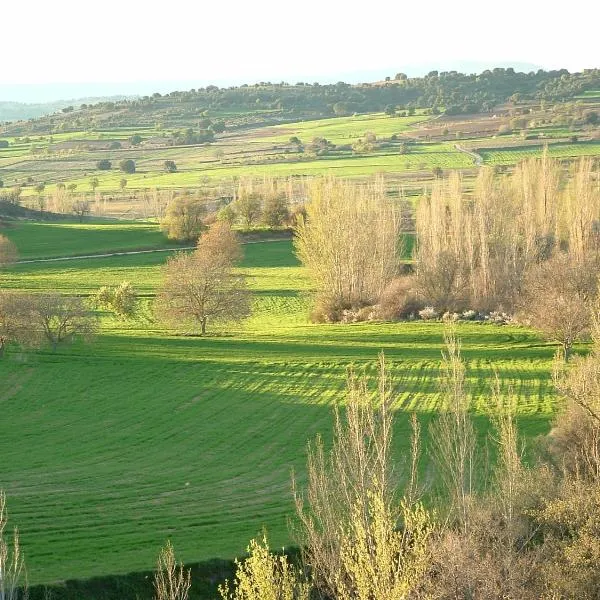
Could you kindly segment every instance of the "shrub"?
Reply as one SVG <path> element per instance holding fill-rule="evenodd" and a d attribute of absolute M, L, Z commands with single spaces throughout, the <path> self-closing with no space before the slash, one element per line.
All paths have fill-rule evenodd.
<path fill-rule="evenodd" d="M 111 310 L 121 319 L 131 318 L 134 317 L 137 311 L 137 293 L 130 282 L 124 281 L 117 287 L 112 288 L 104 286 L 100 288 L 96 296 L 96 302 L 98 306 Z"/>
<path fill-rule="evenodd" d="M 383 292 L 380 298 L 377 306 L 376 315 L 378 319 L 391 321 L 409 318 L 410 316 L 418 313 L 423 307 L 414 290 L 414 278 L 410 276 L 394 278 Z"/>
<path fill-rule="evenodd" d="M 434 320 L 438 318 L 439 314 L 433 306 L 427 306 L 418 312 L 419 317 L 423 320 Z"/>

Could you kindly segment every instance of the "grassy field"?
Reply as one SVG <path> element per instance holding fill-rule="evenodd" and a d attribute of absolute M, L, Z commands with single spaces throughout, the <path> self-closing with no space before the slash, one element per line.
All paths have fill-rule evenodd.
<path fill-rule="evenodd" d="M 323 137 L 336 144 L 342 144 L 354 141 L 362 137 L 368 132 L 373 133 L 379 137 L 389 137 L 395 134 L 405 133 L 413 128 L 415 124 L 426 121 L 431 118 L 423 115 L 416 115 L 408 117 L 391 117 L 382 113 L 359 115 L 302 122 L 275 126 L 268 129 L 268 133 L 273 134 L 260 138 L 264 141 L 279 142 L 287 142 L 291 136 L 297 136 L 303 143 L 308 143 L 315 137 Z"/>
<path fill-rule="evenodd" d="M 241 270 L 247 274 L 255 297 L 253 317 L 238 327 L 215 331 L 205 338 L 175 335 L 148 319 L 148 311 L 134 324 L 105 318 L 95 344 L 63 346 L 58 351 L 22 352 L 13 348 L 0 363 L 0 457 L 0 487 L 7 491 L 12 522 L 19 525 L 31 584 L 152 568 L 158 549 L 169 537 L 185 562 L 241 554 L 249 538 L 267 526 L 274 547 L 291 543 L 286 521 L 291 512 L 290 470 L 304 480 L 305 442 L 319 431 L 329 440 L 332 404 L 342 399 L 347 370 L 352 365 L 359 373 L 374 374 L 378 353 L 385 350 L 394 381 L 397 411 L 395 457 L 401 465 L 407 452 L 409 414 L 415 410 L 425 426 L 440 408 L 439 375 L 443 329 L 440 323 L 355 324 L 342 326 L 312 325 L 307 322 L 309 282 L 288 240 L 247 245 Z M 553 348 L 525 329 L 465 323 L 458 328 L 476 408 L 475 418 L 482 438 L 487 430 L 489 387 L 495 372 L 514 388 L 521 429 L 529 439 L 547 430 L 556 402 L 549 379 Z M 130 279 L 142 294 L 151 297 L 160 281 L 164 253 L 16 265 L 0 273 L 0 287 L 31 290 L 54 289 L 72 293 L 91 293 L 101 286 Z M 39 256 L 45 251 L 57 255 L 90 253 L 90 246 L 102 252 L 123 244 L 124 230 L 102 226 L 65 226 L 20 224 L 3 232 L 17 242 L 22 255 Z M 159 234 L 151 225 L 125 226 L 131 247 L 160 246 Z"/>
<path fill-rule="evenodd" d="M 155 224 L 151 224 L 127 222 L 102 224 L 61 223 L 57 224 L 26 222 L 9 228 L 4 234 L 11 238 L 19 249 L 20 259 L 25 260 L 115 252 L 166 248 L 175 246 L 168 242 Z"/>
<path fill-rule="evenodd" d="M 515 164 L 520 161 L 535 156 L 539 156 L 543 151 L 544 145 L 529 146 L 500 148 L 489 149 L 483 148 L 476 150 L 482 157 L 485 164 Z M 596 156 L 600 155 L 600 142 L 580 142 L 576 143 L 557 143 L 548 145 L 548 155 L 557 158 L 577 158 L 583 156 Z"/>

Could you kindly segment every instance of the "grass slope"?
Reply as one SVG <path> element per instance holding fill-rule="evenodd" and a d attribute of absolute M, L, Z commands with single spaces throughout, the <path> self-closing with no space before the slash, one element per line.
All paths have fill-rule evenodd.
<path fill-rule="evenodd" d="M 175 335 L 144 319 L 132 325 L 105 318 L 102 332 L 95 344 L 61 347 L 56 353 L 11 351 L 0 364 L 0 457 L 0 487 L 7 491 L 12 521 L 19 526 L 32 584 L 152 568 L 158 548 L 170 537 L 185 562 L 241 554 L 248 540 L 266 526 L 275 547 L 291 543 L 286 521 L 291 512 L 290 469 L 303 481 L 306 441 L 320 431 L 330 439 L 332 404 L 342 399 L 347 370 L 351 365 L 360 373 L 374 374 L 379 351 L 386 351 L 397 391 L 396 457 L 400 464 L 407 451 L 409 414 L 415 410 L 426 424 L 440 408 L 439 375 L 443 328 L 439 323 L 361 324 L 342 326 L 311 325 L 306 322 L 308 281 L 287 240 L 247 246 L 242 270 L 248 274 L 255 297 L 255 315 L 240 327 L 203 338 Z M 496 370 L 517 396 L 520 427 L 530 438 L 546 430 L 556 402 L 548 379 L 553 348 L 525 329 L 465 323 L 459 327 L 481 435 L 486 435 L 488 386 Z M 0 275 L 0 287 L 88 292 L 100 285 L 130 279 L 143 293 L 152 294 L 160 279 L 160 265 L 166 258 L 161 254 L 72 261 L 68 264 L 17 265 Z M 25 232 L 17 243 L 26 244 Z"/>

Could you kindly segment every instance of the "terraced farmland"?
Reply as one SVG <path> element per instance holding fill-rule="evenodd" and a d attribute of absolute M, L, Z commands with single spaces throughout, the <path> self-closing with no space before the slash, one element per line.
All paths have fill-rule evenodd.
<path fill-rule="evenodd" d="M 6 489 L 12 521 L 19 525 L 31 583 L 152 568 L 157 550 L 169 536 L 185 562 L 241 554 L 248 539 L 267 526 L 274 547 L 291 543 L 285 519 L 291 514 L 290 469 L 303 481 L 305 441 L 321 431 L 329 440 L 332 404 L 342 399 L 347 369 L 353 365 L 358 373 L 374 374 L 378 353 L 385 350 L 395 384 L 397 417 L 395 456 L 400 465 L 407 451 L 409 414 L 415 410 L 425 425 L 440 408 L 438 377 L 444 327 L 438 323 L 363 324 L 330 326 L 308 324 L 305 292 L 311 287 L 287 240 L 249 245 L 241 269 L 248 274 L 255 297 L 255 315 L 239 328 L 217 331 L 204 338 L 174 335 L 144 317 L 132 325 L 105 317 L 101 334 L 92 346 L 77 344 L 53 351 L 25 352 L 12 349 L 0 364 L 2 387 L 0 393 L 0 488 Z M 458 329 L 477 411 L 476 420 L 482 437 L 487 429 L 489 385 L 496 369 L 503 382 L 513 384 L 521 429 L 530 438 L 546 430 L 556 402 L 548 377 L 554 349 L 526 329 L 463 323 Z M 127 278 L 143 293 L 151 297 L 159 281 L 163 253 L 16 266 L 0 274 L 0 287 L 61 290 L 84 293 Z M 26 252 L 29 235 L 20 225 L 6 232 Z M 60 251 L 60 230 L 50 229 L 44 236 L 56 235 L 56 245 Z M 143 228 L 131 238 L 146 239 L 151 234 Z M 87 225 L 87 236 L 91 239 L 94 227 Z"/>

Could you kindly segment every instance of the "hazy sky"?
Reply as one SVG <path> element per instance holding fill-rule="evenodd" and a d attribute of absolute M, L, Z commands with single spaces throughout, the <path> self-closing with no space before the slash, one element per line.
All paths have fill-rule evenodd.
<path fill-rule="evenodd" d="M 332 78 L 349 73 L 388 70 L 390 75 L 408 66 L 443 66 L 461 61 L 497 64 L 512 61 L 574 71 L 589 67 L 600 67 L 600 46 L 598 39 L 600 1 L 504 0 L 499 2 L 448 0 L 404 0 L 359 2 L 331 0 L 189 0 L 0 0 L 3 57 L 0 63 L 0 84 L 78 82 L 198 81 L 199 85 L 214 82 L 290 81 Z"/>

